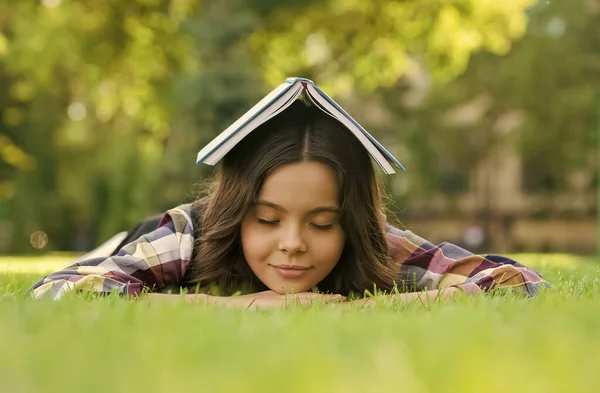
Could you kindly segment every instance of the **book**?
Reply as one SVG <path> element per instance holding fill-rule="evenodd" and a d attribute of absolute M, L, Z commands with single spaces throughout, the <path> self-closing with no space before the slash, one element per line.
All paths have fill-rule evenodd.
<path fill-rule="evenodd" d="M 357 138 L 366 149 L 372 158 L 382 169 L 387 174 L 395 173 L 394 166 L 404 171 L 405 169 L 399 161 L 391 154 L 337 103 L 310 80 L 303 78 L 287 78 L 285 82 L 274 89 L 198 152 L 196 164 L 204 163 L 210 165 L 216 165 L 229 151 L 254 130 L 262 124 L 281 113 L 288 107 L 304 92 L 310 103 L 341 123 Z"/>

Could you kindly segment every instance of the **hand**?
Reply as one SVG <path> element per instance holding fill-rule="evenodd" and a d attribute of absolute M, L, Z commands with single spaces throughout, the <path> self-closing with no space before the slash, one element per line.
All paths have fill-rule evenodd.
<path fill-rule="evenodd" d="M 308 306 L 312 304 L 342 302 L 346 299 L 342 295 L 334 294 L 322 294 L 309 292 L 305 292 L 294 294 L 281 294 L 271 291 L 262 292 L 244 295 L 230 298 L 234 304 L 249 309 L 264 309 L 281 308 L 287 306 L 292 306 L 297 305 L 304 306 Z"/>
<path fill-rule="evenodd" d="M 307 306 L 312 304 L 342 302 L 346 299 L 344 296 L 336 294 L 322 294 L 309 292 L 305 292 L 294 294 L 279 294 L 273 291 L 265 291 L 261 292 L 231 297 L 226 297 L 208 296 L 205 298 L 208 304 L 212 304 L 249 309 L 270 309 L 296 305 Z"/>

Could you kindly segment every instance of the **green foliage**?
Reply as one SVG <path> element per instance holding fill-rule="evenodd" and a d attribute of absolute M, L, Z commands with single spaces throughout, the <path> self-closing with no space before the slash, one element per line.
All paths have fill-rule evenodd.
<path fill-rule="evenodd" d="M 597 11 L 585 11 L 581 2 L 539 2 L 526 13 L 533 0 L 496 1 L 492 0 L 413 1 L 299 0 L 231 0 L 199 3 L 189 0 L 88 1 L 84 0 L 25 0 L 0 3 L 0 251 L 31 251 L 30 234 L 39 230 L 49 234 L 48 249 L 85 249 L 145 217 L 191 199 L 194 187 L 210 173 L 210 168 L 193 166 L 197 150 L 285 77 L 293 74 L 311 77 L 322 87 L 349 105 L 354 116 L 385 142 L 398 141 L 398 149 L 392 149 L 410 170 L 395 182 L 410 182 L 405 198 L 426 200 L 436 190 L 452 193 L 464 189 L 467 172 L 498 139 L 487 131 L 507 109 L 526 114 L 526 123 L 519 137 L 533 183 L 562 188 L 566 173 L 573 168 L 589 168 L 594 140 L 590 128 L 597 122 L 594 107 L 597 96 Z M 482 120 L 464 127 L 447 127 L 441 114 L 458 105 L 481 96 L 495 97 Z M 410 83 L 419 72 L 434 77 L 425 100 L 417 110 L 404 102 Z M 369 124 L 372 112 L 392 113 L 386 120 Z M 547 33 L 560 31 L 566 25 L 562 37 Z M 565 128 L 569 128 L 569 140 L 563 138 Z M 74 245 L 78 233 L 82 244 Z"/>
<path fill-rule="evenodd" d="M 391 86 L 410 69 L 422 62 L 436 78 L 448 80 L 463 72 L 472 53 L 482 49 L 497 54 L 507 54 L 512 41 L 522 36 L 526 27 L 526 9 L 534 0 L 493 1 L 471 0 L 388 1 L 325 0 L 305 6 L 286 7 L 272 13 L 263 27 L 253 34 L 252 43 L 262 62 L 266 78 L 272 85 L 292 74 L 312 74 L 326 90 L 335 93 L 348 93 L 354 85 L 370 92 L 382 86 Z"/>
<path fill-rule="evenodd" d="M 73 249 L 74 234 L 81 233 L 94 243 L 130 226 L 144 217 L 191 199 L 192 185 L 209 171 L 193 166 L 198 147 L 257 99 L 263 87 L 250 67 L 239 37 L 252 28 L 256 18 L 234 4 L 219 3 L 196 10 L 192 1 L 169 1 L 107 2 L 88 4 L 81 2 L 64 2 L 53 8 L 30 2 L 1 5 L 0 15 L 13 15 L 11 19 L 0 20 L 0 33 L 6 36 L 0 73 L 9 88 L 0 92 L 3 121 L 0 127 L 2 146 L 0 150 L 0 202 L 12 223 L 10 250 L 29 250 L 29 234 L 37 229 L 49 233 L 49 248 Z M 32 22 L 37 29 L 28 28 Z"/>
<path fill-rule="evenodd" d="M 600 58 L 597 52 L 600 34 L 600 7 L 597 2 L 578 2 L 553 1 L 539 3 L 528 11 L 529 24 L 526 33 L 505 56 L 500 57 L 487 53 L 478 53 L 473 55 L 464 73 L 450 82 L 432 84 L 424 97 L 416 105 L 408 106 L 405 99 L 416 91 L 414 78 L 406 78 L 397 85 L 380 93 L 385 105 L 393 115 L 391 121 L 400 126 L 396 138 L 410 154 L 404 163 L 418 175 L 410 178 L 413 199 L 417 199 L 439 190 L 452 194 L 452 185 L 465 183 L 472 168 L 498 146 L 506 143 L 514 147 L 523 158 L 523 181 L 525 190 L 532 193 L 557 192 L 572 189 L 575 174 L 579 190 L 593 190 L 597 171 L 597 130 L 600 119 L 597 114 L 600 103 Z M 463 116 L 461 121 L 454 121 L 458 112 Z M 449 182 L 448 188 L 440 187 Z"/>
<path fill-rule="evenodd" d="M 38 2 L 29 1 L 2 3 L 0 13 L 11 18 L 0 18 L 0 36 L 4 38 L 0 60 L 2 76 L 8 87 L 1 92 L 3 126 L 0 136 L 14 147 L 3 155 L 1 199 L 5 201 L 15 226 L 13 247 L 23 247 L 29 234 L 38 229 L 49 232 L 53 247 L 72 248 L 59 233 L 75 232 L 74 225 L 100 221 L 109 212 L 119 218 L 104 221 L 99 226 L 99 237 L 105 237 L 124 225 L 154 211 L 153 203 L 147 198 L 158 185 L 157 167 L 170 132 L 169 86 L 174 75 L 196 72 L 198 67 L 193 50 L 193 41 L 179 29 L 180 22 L 193 11 L 194 2 L 186 0 L 169 1 L 105 2 L 54 1 Z"/>

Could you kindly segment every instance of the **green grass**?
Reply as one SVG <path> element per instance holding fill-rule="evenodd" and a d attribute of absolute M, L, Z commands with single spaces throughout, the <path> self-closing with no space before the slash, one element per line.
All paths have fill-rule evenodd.
<path fill-rule="evenodd" d="M 597 366 L 600 362 L 600 266 L 594 261 L 567 255 L 522 255 L 517 258 L 540 271 L 554 287 L 531 300 L 507 296 L 483 296 L 424 307 L 414 305 L 394 307 L 386 303 L 369 310 L 328 305 L 260 312 L 212 308 L 199 305 L 154 303 L 113 298 L 88 298 L 81 296 L 58 301 L 23 299 L 24 291 L 39 278 L 45 261 L 53 270 L 65 260 L 0 258 L 0 351 L 0 392 L 127 392 L 131 391 L 274 392 L 500 392 L 596 392 L 600 384 Z"/>

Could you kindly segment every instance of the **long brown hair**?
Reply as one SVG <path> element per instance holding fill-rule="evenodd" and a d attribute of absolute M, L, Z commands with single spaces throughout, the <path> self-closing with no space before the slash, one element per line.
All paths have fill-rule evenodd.
<path fill-rule="evenodd" d="M 370 158 L 366 150 L 350 132 L 336 120 L 318 109 L 298 100 L 287 109 L 255 130 L 224 157 L 215 179 L 206 196 L 195 203 L 193 209 L 199 220 L 199 232 L 196 237 L 193 256 L 184 279 L 184 284 L 189 287 L 199 286 L 204 288 L 214 285 L 227 295 L 238 290 L 244 292 L 265 289 L 264 285 L 255 277 L 245 260 L 242 251 L 240 233 L 241 223 L 247 211 L 253 204 L 266 177 L 281 165 L 311 160 L 327 164 L 337 173 L 342 227 L 346 234 L 346 243 L 339 261 L 333 270 L 318 286 L 319 291 L 346 294 L 353 292 L 361 294 L 376 287 L 380 290 L 392 290 L 399 273 L 387 256 L 387 245 L 384 233 L 383 211 L 379 187 Z"/>

